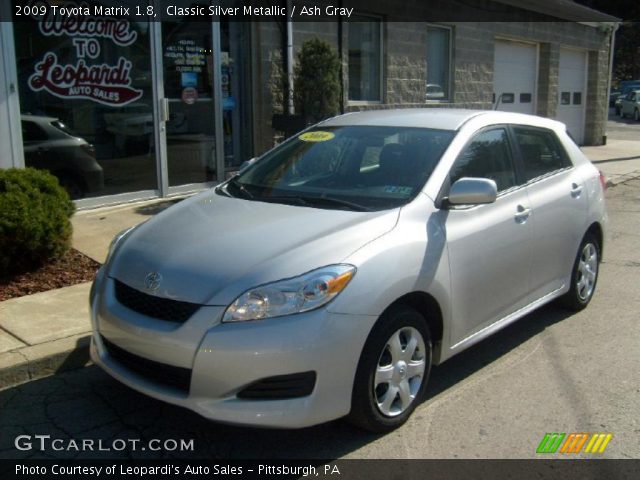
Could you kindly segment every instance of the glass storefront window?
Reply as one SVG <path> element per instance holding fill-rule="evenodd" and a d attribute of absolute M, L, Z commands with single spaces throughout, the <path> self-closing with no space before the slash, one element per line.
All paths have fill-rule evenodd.
<path fill-rule="evenodd" d="M 162 23 L 162 45 L 164 80 L 164 92 L 169 108 L 169 117 L 166 124 L 167 153 L 169 185 L 173 186 L 191 183 L 200 183 L 216 179 L 215 133 L 214 109 L 212 24 L 208 22 L 179 21 Z"/>
<path fill-rule="evenodd" d="M 381 101 L 381 65 L 382 61 L 381 36 L 381 22 L 378 18 L 362 17 L 358 16 L 348 23 L 348 47 L 349 63 L 348 67 L 349 95 L 349 101 L 362 101 L 377 102 Z"/>
<path fill-rule="evenodd" d="M 15 44 L 26 166 L 50 170 L 76 199 L 157 188 L 156 161 L 154 147 L 154 133 L 149 22 L 134 22 L 124 18 L 90 16 L 63 20 L 49 15 L 42 18 L 25 21 L 24 16 L 14 23 Z M 104 26 L 90 33 L 79 31 L 77 26 L 81 21 Z M 35 137 L 28 133 L 41 132 Z"/>
<path fill-rule="evenodd" d="M 449 100 L 450 91 L 450 45 L 451 29 L 444 27 L 437 27 L 431 26 L 427 28 L 427 75 L 426 100 Z"/>

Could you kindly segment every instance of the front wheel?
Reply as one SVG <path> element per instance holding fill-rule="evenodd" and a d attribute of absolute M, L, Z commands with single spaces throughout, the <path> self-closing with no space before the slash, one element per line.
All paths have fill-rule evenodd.
<path fill-rule="evenodd" d="M 359 362 L 352 395 L 352 409 L 348 419 L 358 426 L 373 432 L 388 432 L 402 425 L 410 416 L 423 397 L 430 371 L 432 351 L 431 339 L 426 321 L 420 313 L 408 306 L 393 307 L 382 316 L 368 337 Z"/>
<path fill-rule="evenodd" d="M 600 254 L 600 246 L 596 237 L 589 232 L 584 238 L 579 248 L 574 264 L 572 273 L 570 290 L 561 298 L 563 305 L 571 310 L 578 311 L 584 309 L 590 302 L 594 294 L 599 272 Z"/>

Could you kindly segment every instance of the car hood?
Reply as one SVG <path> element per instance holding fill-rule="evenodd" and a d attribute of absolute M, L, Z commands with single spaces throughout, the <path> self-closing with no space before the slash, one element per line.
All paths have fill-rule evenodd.
<path fill-rule="evenodd" d="M 137 289 L 157 296 L 206 305 L 227 305 L 249 288 L 269 282 L 292 277 L 323 266 L 342 262 L 352 253 L 367 243 L 393 229 L 397 221 L 399 209 L 376 212 L 359 212 L 311 208 L 230 198 L 208 191 L 183 201 L 164 211 L 132 231 L 118 245 L 107 267 L 109 276 Z M 145 279 L 151 271 L 161 274 L 160 286 L 152 292 L 145 284 Z"/>

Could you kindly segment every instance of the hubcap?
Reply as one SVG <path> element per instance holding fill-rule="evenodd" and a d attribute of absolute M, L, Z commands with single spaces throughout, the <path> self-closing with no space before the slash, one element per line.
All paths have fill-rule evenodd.
<path fill-rule="evenodd" d="M 576 283 L 578 296 L 583 302 L 589 299 L 593 293 L 597 276 L 598 262 L 598 256 L 596 247 L 592 243 L 588 243 L 584 247 L 581 254 L 578 266 L 578 273 Z"/>
<path fill-rule="evenodd" d="M 382 414 L 391 417 L 399 415 L 407 409 L 415 399 L 421 387 L 426 366 L 426 352 L 424 340 L 419 331 L 412 327 L 405 327 L 396 331 L 387 341 L 380 355 L 376 368 L 373 389 L 374 396 L 378 408 Z"/>

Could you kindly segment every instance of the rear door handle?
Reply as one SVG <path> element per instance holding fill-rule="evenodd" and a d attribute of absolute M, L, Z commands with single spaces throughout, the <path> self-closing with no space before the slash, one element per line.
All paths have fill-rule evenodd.
<path fill-rule="evenodd" d="M 527 207 L 521 206 L 523 205 L 518 205 L 516 214 L 514 216 L 517 222 L 519 223 L 523 223 L 527 220 L 531 213 L 531 209 Z"/>
<path fill-rule="evenodd" d="M 571 194 L 574 198 L 578 198 L 581 195 L 583 187 L 582 186 L 575 183 L 572 183 Z"/>

